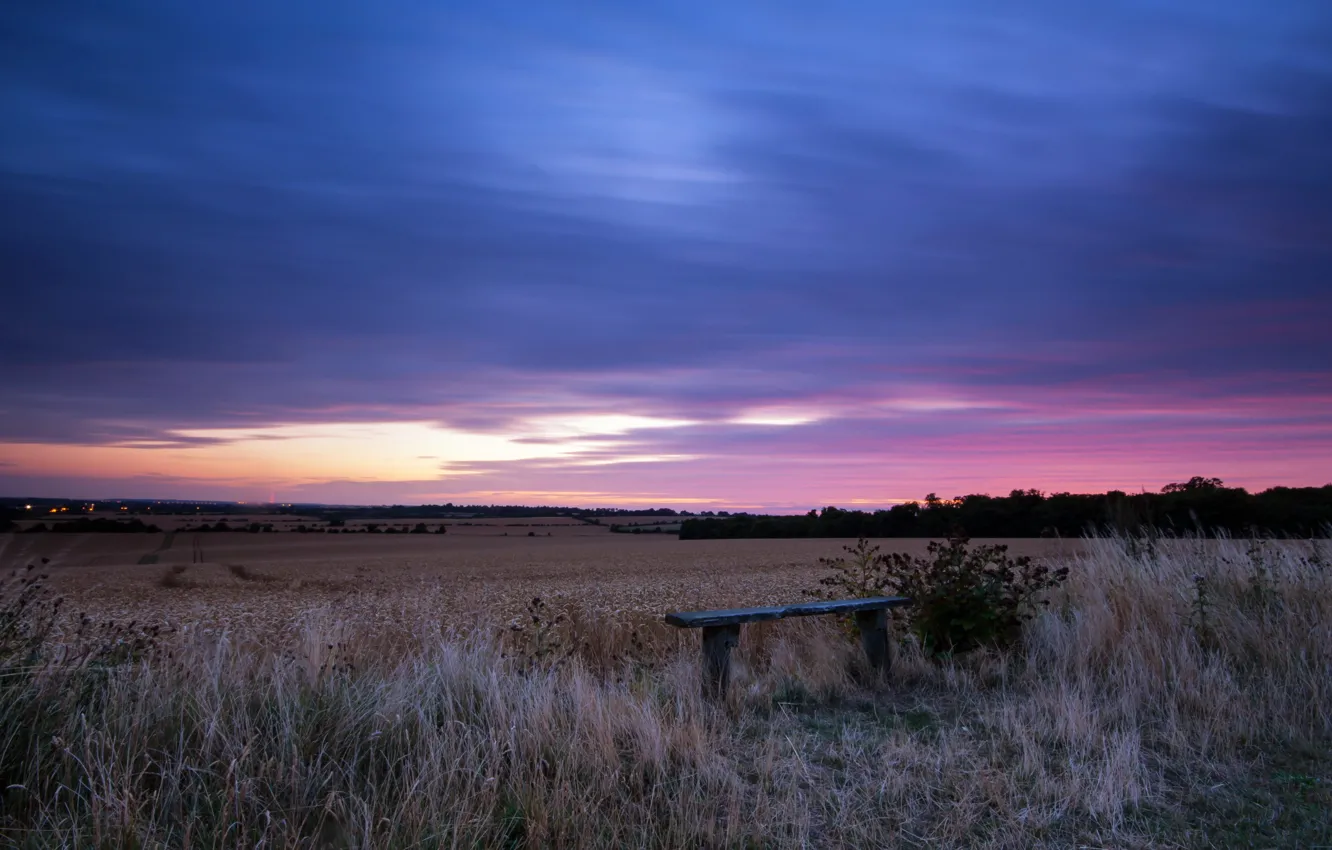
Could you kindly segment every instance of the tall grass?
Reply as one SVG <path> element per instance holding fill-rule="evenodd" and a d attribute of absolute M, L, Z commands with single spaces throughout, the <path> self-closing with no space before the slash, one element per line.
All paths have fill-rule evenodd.
<path fill-rule="evenodd" d="M 297 638 L 283 647 L 255 647 L 244 634 L 179 634 L 131 664 L 16 666 L 0 678 L 0 841 L 17 847 L 316 847 L 1199 846 L 1308 846 L 1331 842 L 1332 571 L 1301 542 L 1170 541 L 1144 554 L 1114 539 L 1091 541 L 1046 613 L 1028 625 L 1021 650 L 1005 655 L 977 653 L 940 665 L 904 644 L 889 687 L 866 678 L 854 646 L 835 623 L 805 621 L 746 627 L 728 704 L 701 704 L 694 634 L 572 615 L 545 634 L 543 652 L 498 630 L 442 631 L 424 609 L 390 636 L 326 610 L 310 612 Z"/>

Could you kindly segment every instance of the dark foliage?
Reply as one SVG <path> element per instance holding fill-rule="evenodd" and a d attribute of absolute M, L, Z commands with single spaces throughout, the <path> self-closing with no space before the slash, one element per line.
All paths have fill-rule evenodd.
<path fill-rule="evenodd" d="M 724 519 L 685 519 L 680 528 L 680 539 L 817 537 L 822 538 L 945 537 L 961 529 L 972 537 L 1072 537 L 1108 531 L 1136 535 L 1153 528 L 1182 532 L 1225 532 L 1238 536 L 1261 533 L 1303 537 L 1326 535 L 1332 524 L 1332 484 L 1319 488 L 1273 488 L 1253 495 L 1241 488 L 1226 488 L 1218 479 L 1196 478 L 1181 484 L 1167 485 L 1161 493 L 1045 494 L 1035 490 L 1016 490 L 1005 497 L 971 495 L 945 501 L 930 496 L 924 503 L 910 502 L 874 512 L 852 511 L 829 507 L 800 516 L 735 515 Z"/>
<path fill-rule="evenodd" d="M 266 527 L 254 521 L 246 525 L 238 524 L 233 526 L 224 520 L 220 520 L 213 524 L 203 523 L 198 526 L 188 526 L 181 529 L 182 533 L 242 532 L 257 533 Z M 271 531 L 272 525 L 267 523 L 267 529 Z"/>
<path fill-rule="evenodd" d="M 847 556 L 819 561 L 833 572 L 820 581 L 825 598 L 867 597 L 883 595 L 910 597 L 912 604 L 902 609 L 909 627 L 928 654 L 937 655 L 962 653 L 984 646 L 1009 646 L 1020 637 L 1022 625 L 1046 603 L 1041 594 L 1066 580 L 1069 568 L 1053 569 L 1026 556 L 1012 558 L 1003 545 L 970 546 L 966 537 L 951 537 L 946 543 L 930 542 L 926 556 L 914 556 L 901 553 L 884 554 L 862 537 L 855 546 L 843 547 Z"/>
<path fill-rule="evenodd" d="M 1040 594 L 1062 583 L 1070 572 L 1066 566 L 1055 570 L 1026 556 L 1010 558 L 1004 545 L 985 545 L 969 548 L 967 538 L 956 537 L 946 543 L 930 542 L 926 557 L 894 553 L 885 556 L 884 563 L 889 590 L 914 600 L 907 614 L 912 629 L 928 653 L 961 653 L 986 645 L 1008 646 L 1020 637 L 1022 624 L 1047 603 Z"/>
<path fill-rule="evenodd" d="M 53 523 L 50 529 L 51 533 L 157 533 L 161 531 L 158 526 L 144 523 L 141 519 L 116 520 L 102 517 L 90 518 L 83 517 L 78 519 Z"/>

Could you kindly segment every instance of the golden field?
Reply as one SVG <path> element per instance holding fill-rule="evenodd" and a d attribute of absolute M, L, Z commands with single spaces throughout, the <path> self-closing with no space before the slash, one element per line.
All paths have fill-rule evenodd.
<path fill-rule="evenodd" d="M 659 616 L 669 610 L 749 606 L 801 601 L 824 573 L 817 560 L 840 554 L 846 540 L 749 540 L 681 541 L 671 534 L 614 534 L 607 528 L 563 517 L 521 519 L 449 520 L 446 535 L 424 534 L 177 532 L 173 534 L 21 534 L 0 536 L 0 567 L 9 570 L 46 558 L 52 585 L 76 606 L 97 616 L 139 621 L 206 622 L 228 617 L 277 626 L 312 608 L 334 605 L 357 610 L 378 606 L 390 611 L 407 600 L 416 606 L 429 599 L 442 619 L 485 612 L 502 619 L 515 615 L 534 597 L 562 599 L 589 610 Z M 1081 541 L 1003 540 L 1015 554 L 1059 557 L 1081 550 Z M 927 540 L 876 541 L 887 551 L 924 552 Z M 378 524 L 411 527 L 416 523 L 392 519 Z M 292 527 L 311 520 L 281 517 Z"/>

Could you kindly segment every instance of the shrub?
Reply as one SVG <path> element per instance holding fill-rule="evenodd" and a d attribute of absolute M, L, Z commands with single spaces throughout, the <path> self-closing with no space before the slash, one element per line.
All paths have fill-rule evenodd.
<path fill-rule="evenodd" d="M 831 599 L 848 597 L 857 598 L 878 596 L 886 594 L 886 578 L 882 566 L 884 558 L 878 546 L 871 546 L 866 538 L 860 538 L 855 546 L 842 546 L 846 555 L 833 558 L 819 558 L 819 565 L 833 570 L 832 574 L 820 580 L 820 585 L 834 590 L 815 593 L 813 595 Z"/>
<path fill-rule="evenodd" d="M 1069 572 L 1066 567 L 1055 570 L 1026 556 L 1010 557 L 1004 544 L 970 547 L 968 538 L 956 534 L 945 543 L 930 542 L 925 557 L 898 553 L 882 554 L 865 539 L 845 549 L 849 557 L 820 560 L 835 571 L 820 582 L 843 596 L 902 595 L 914 601 L 905 610 L 908 626 L 926 652 L 935 655 L 963 653 L 986 645 L 1009 646 L 1020 637 L 1022 625 L 1046 603 L 1041 594 L 1065 581 Z"/>

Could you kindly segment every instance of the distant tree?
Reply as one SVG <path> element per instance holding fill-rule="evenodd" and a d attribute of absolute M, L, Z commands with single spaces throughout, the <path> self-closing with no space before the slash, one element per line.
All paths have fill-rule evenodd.
<path fill-rule="evenodd" d="M 1224 482 L 1218 478 L 1211 478 L 1195 476 L 1183 483 L 1172 483 L 1165 485 L 1162 489 L 1161 493 L 1178 493 L 1208 491 L 1212 491 L 1224 489 Z"/>

